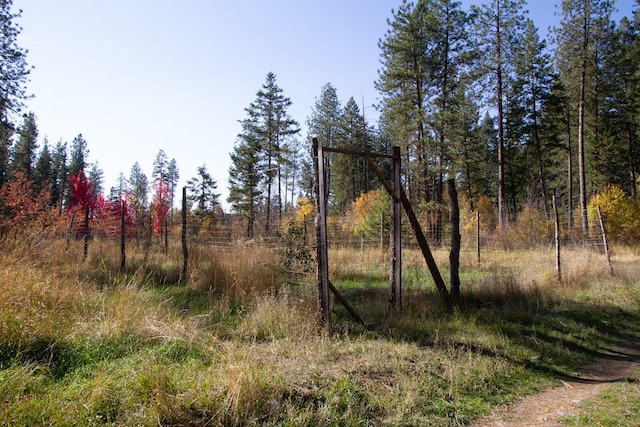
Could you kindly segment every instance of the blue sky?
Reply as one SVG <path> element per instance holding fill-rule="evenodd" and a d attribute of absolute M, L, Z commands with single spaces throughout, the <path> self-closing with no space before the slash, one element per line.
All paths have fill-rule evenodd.
<path fill-rule="evenodd" d="M 379 97 L 373 85 L 380 67 L 378 42 L 385 34 L 392 9 L 401 4 L 401 0 L 285 0 L 255 1 L 186 0 L 181 2 L 166 0 L 14 0 L 14 9 L 22 9 L 20 45 L 29 50 L 28 61 L 34 67 L 28 89 L 35 97 L 28 102 L 26 110 L 36 113 L 41 142 L 46 134 L 51 145 L 60 140 L 71 142 L 80 132 L 88 142 L 90 163 L 97 161 L 105 173 L 104 187 L 107 193 L 121 171 L 127 178 L 136 160 L 150 178 L 154 158 L 160 148 L 176 160 L 181 178 L 180 187 L 194 175 L 198 166 L 205 164 L 218 184 L 223 201 L 227 196 L 229 157 L 241 128 L 238 121 L 245 117 L 244 109 L 253 101 L 268 72 L 275 72 L 278 85 L 293 103 L 288 113 L 304 127 L 300 137 L 304 141 L 307 136 L 304 124 L 323 85 L 331 82 L 343 104 L 353 96 L 370 118 L 377 115 L 372 106 Z M 553 0 L 529 0 L 530 15 L 543 34 L 548 26 L 557 22 Z M 618 8 L 629 13 L 633 0 L 618 0 Z M 477 2 L 464 0 L 463 8 Z"/>

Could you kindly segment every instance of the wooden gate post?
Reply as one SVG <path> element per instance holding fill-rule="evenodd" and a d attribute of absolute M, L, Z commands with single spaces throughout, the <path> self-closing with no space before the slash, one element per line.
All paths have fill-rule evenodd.
<path fill-rule="evenodd" d="M 390 287 L 389 306 L 391 310 L 396 309 L 401 310 L 402 306 L 402 290 L 401 243 L 401 179 L 400 148 L 395 145 L 392 149 L 393 194 L 391 200 L 391 216 L 390 239 Z"/>
<path fill-rule="evenodd" d="M 315 180 L 314 189 L 315 187 L 317 212 L 316 223 L 317 274 L 318 304 L 321 318 L 326 328 L 330 327 L 329 275 L 328 274 L 328 254 L 327 239 L 326 208 L 327 208 L 324 160 L 323 149 L 318 143 L 317 138 L 313 138 L 312 143 Z"/>

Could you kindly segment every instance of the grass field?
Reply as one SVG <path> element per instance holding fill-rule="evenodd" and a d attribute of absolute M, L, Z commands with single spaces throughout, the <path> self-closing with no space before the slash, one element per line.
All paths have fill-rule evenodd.
<path fill-rule="evenodd" d="M 177 248 L 168 255 L 128 253 L 128 272 L 117 273 L 118 255 L 113 245 L 92 243 L 89 259 L 82 264 L 79 245 L 43 241 L 27 244 L 9 239 L 0 244 L 0 424 L 15 426 L 52 425 L 60 426 L 125 425 L 157 426 L 204 425 L 465 425 L 495 407 L 557 383 L 597 355 L 599 349 L 640 337 L 640 252 L 629 247 L 613 247 L 614 274 L 610 274 L 602 255 L 584 248 L 563 251 L 564 277 L 560 285 L 555 278 L 553 251 L 547 248 L 524 251 L 485 253 L 479 265 L 469 253 L 462 256 L 462 303 L 452 311 L 445 311 L 418 252 L 404 251 L 404 297 L 402 313 L 387 312 L 388 264 L 379 251 L 331 250 L 330 259 L 331 279 L 370 326 L 366 328 L 354 323 L 343 308 L 334 304 L 332 330 L 323 330 L 317 321 L 314 277 L 286 280 L 277 251 L 257 245 L 239 245 L 231 251 L 192 247 L 189 280 L 178 285 L 181 262 Z M 637 407 L 637 384 L 622 384 L 609 394 L 598 398 L 608 402 L 604 414 L 584 415 L 604 419 L 632 403 Z M 434 252 L 439 266 L 446 266 L 448 252 Z M 639 419 L 636 410 L 627 414 L 637 426 Z"/>

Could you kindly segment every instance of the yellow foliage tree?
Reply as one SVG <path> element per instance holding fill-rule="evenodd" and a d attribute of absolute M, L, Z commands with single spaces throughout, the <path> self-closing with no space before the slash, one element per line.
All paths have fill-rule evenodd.
<path fill-rule="evenodd" d="M 488 196 L 484 195 L 475 203 L 475 212 L 479 211 L 482 233 L 492 234 L 495 230 L 497 225 L 495 211 L 493 204 Z M 474 212 L 473 216 L 468 218 L 472 221 L 472 227 L 474 231 L 476 226 L 475 221 L 475 214 Z M 469 223 L 464 222 L 463 225 L 463 229 L 469 226 Z"/>
<path fill-rule="evenodd" d="M 389 197 L 384 189 L 376 189 L 362 194 L 352 203 L 353 229 L 354 235 L 362 235 L 366 237 L 376 236 L 380 234 L 381 219 L 381 215 L 388 215 L 390 204 Z"/>
<path fill-rule="evenodd" d="M 597 207 L 600 207 L 601 212 L 607 233 L 611 238 L 632 239 L 640 238 L 640 207 L 627 196 L 620 186 L 616 185 L 606 187 L 605 191 L 592 197 L 588 206 L 588 214 L 590 224 L 598 225 L 598 218 Z"/>
<path fill-rule="evenodd" d="M 312 216 L 314 209 L 314 204 L 306 197 L 302 196 L 298 198 L 297 205 L 296 218 L 298 221 L 302 221 L 306 218 Z"/>
<path fill-rule="evenodd" d="M 508 231 L 508 238 L 521 243 L 534 244 L 550 241 L 554 235 L 554 222 L 550 219 L 545 219 L 543 213 L 538 209 L 533 208 L 528 203 L 517 216 L 516 222 L 512 225 Z"/>

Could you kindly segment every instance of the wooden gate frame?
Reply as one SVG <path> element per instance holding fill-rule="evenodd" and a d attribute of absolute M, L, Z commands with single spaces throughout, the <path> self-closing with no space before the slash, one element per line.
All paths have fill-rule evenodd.
<path fill-rule="evenodd" d="M 402 302 L 401 263 L 401 205 L 405 211 L 441 298 L 447 307 L 451 304 L 450 294 L 439 271 L 419 222 L 405 193 L 401 183 L 401 163 L 400 148 L 394 145 L 391 155 L 319 146 L 317 138 L 312 138 L 312 154 L 314 169 L 314 189 L 317 213 L 316 222 L 316 232 L 318 305 L 322 321 L 326 327 L 330 327 L 330 306 L 329 289 L 359 323 L 365 324 L 354 310 L 331 283 L 329 279 L 328 257 L 327 212 L 328 187 L 326 184 L 327 174 L 325 170 L 324 153 L 329 152 L 359 156 L 364 159 L 391 197 L 391 219 L 392 223 L 390 237 L 390 286 L 389 305 L 391 309 L 401 309 Z M 389 183 L 374 163 L 372 158 L 384 158 L 392 160 L 392 168 L 393 182 Z"/>

